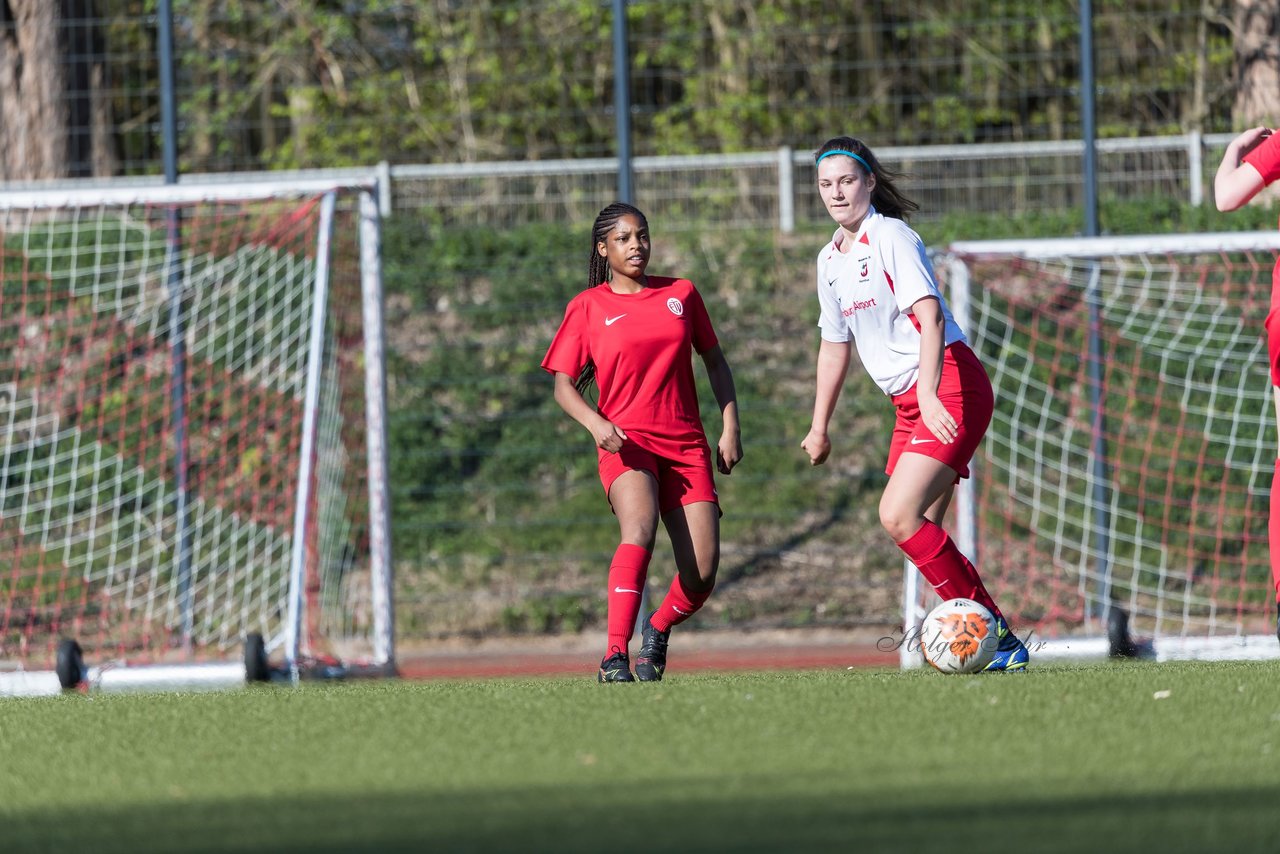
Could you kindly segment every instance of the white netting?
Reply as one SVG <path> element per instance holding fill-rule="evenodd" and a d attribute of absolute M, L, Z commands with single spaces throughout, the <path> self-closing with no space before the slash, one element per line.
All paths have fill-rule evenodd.
<path fill-rule="evenodd" d="M 1268 560 L 1267 517 L 1276 441 L 1263 323 L 1270 301 L 1272 268 L 1280 239 L 1270 232 L 1251 237 L 1210 235 L 1128 241 L 1046 241 L 1025 245 L 959 245 L 949 278 L 955 286 L 967 278 L 967 330 L 996 387 L 996 413 L 975 465 L 976 548 L 983 577 L 1013 621 L 1047 637 L 1105 632 L 1105 614 L 1114 604 L 1129 613 L 1135 635 L 1170 639 L 1242 637 L 1274 630 L 1274 597 Z M 1099 356 L 1091 365 L 1091 339 Z"/>
<path fill-rule="evenodd" d="M 260 632 L 275 644 L 284 634 L 305 413 L 304 405 L 319 251 L 329 246 L 329 279 L 305 547 L 304 646 L 313 654 L 368 652 L 371 646 L 369 515 L 358 212 L 354 192 L 339 199 L 333 224 L 323 219 L 318 193 L 288 193 L 245 201 L 226 188 L 224 201 L 187 198 L 173 207 L 144 199 L 27 206 L 7 196 L 0 207 L 0 646 L 0 661 L 47 666 L 61 637 L 77 638 L 88 656 L 115 655 L 140 660 L 167 658 L 182 646 L 187 625 L 197 659 L 237 650 L 248 632 Z M 175 393 L 170 321 L 175 297 L 182 302 L 185 386 Z M 180 512 L 175 394 L 184 406 L 187 484 L 185 522 Z M 180 211 L 180 294 L 170 284 L 169 210 Z M 190 562 L 179 553 L 185 532 Z"/>

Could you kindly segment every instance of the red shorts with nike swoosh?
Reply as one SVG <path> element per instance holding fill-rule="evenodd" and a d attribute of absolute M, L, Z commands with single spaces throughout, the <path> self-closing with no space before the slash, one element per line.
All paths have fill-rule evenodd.
<path fill-rule="evenodd" d="M 713 474 L 709 448 L 705 444 L 687 449 L 685 459 L 675 460 L 660 456 L 642 447 L 629 438 L 618 453 L 613 453 L 597 448 L 599 475 L 607 497 L 614 480 L 626 471 L 637 470 L 649 472 L 657 482 L 659 513 L 663 515 L 675 508 L 702 501 L 708 501 L 719 505 Z"/>
<path fill-rule="evenodd" d="M 938 394 L 940 400 L 958 423 L 957 438 L 947 445 L 938 440 L 921 420 L 915 386 L 892 399 L 896 409 L 896 422 L 892 437 L 886 473 L 891 475 L 901 454 L 907 452 L 920 454 L 937 459 L 957 471 L 958 479 L 970 476 L 968 464 L 985 434 L 994 410 L 994 397 L 989 378 L 977 357 L 965 343 L 955 343 L 945 349 Z"/>

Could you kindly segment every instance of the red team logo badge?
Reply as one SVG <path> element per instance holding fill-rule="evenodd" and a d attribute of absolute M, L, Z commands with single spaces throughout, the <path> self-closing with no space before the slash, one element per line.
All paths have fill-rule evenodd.
<path fill-rule="evenodd" d="M 869 278 L 869 260 L 863 260 L 859 271 L 860 281 L 867 281 Z"/>
<path fill-rule="evenodd" d="M 683 306 L 679 299 L 673 297 L 667 300 L 667 308 L 675 315 L 680 317 L 683 313 Z"/>

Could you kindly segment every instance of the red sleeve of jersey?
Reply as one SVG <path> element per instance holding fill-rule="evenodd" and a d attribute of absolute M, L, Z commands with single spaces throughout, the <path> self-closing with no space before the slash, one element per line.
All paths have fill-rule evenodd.
<path fill-rule="evenodd" d="M 585 305 L 583 300 L 575 298 L 567 306 L 564 318 L 541 364 L 542 368 L 550 373 L 560 372 L 576 378 L 590 359 L 590 351 L 585 332 Z"/>
<path fill-rule="evenodd" d="M 691 316 L 692 345 L 696 353 L 701 354 L 717 346 L 718 340 L 703 301 L 697 289 L 691 284 L 689 297 Z"/>
<path fill-rule="evenodd" d="M 1274 133 L 1242 158 L 1242 161 L 1254 166 L 1262 177 L 1265 183 L 1269 184 L 1280 178 L 1280 134 Z"/>

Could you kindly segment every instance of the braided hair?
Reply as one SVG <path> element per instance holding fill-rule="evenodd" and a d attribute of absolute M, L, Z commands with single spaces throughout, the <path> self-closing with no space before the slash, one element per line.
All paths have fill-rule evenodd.
<path fill-rule="evenodd" d="M 837 137 L 829 140 L 822 145 L 815 154 L 815 166 L 824 154 L 833 151 L 845 151 L 854 153 L 862 160 L 861 164 L 855 159 L 858 168 L 869 168 L 876 178 L 876 182 L 871 194 L 871 203 L 877 211 L 885 216 L 905 221 L 908 214 L 919 210 L 919 205 L 901 193 L 893 182 L 902 177 L 902 174 L 889 169 L 881 164 L 865 143 L 853 137 Z"/>
<path fill-rule="evenodd" d="M 599 243 L 604 242 L 619 220 L 625 216 L 635 217 L 646 231 L 648 227 L 647 219 L 637 207 L 621 202 L 614 202 L 600 211 L 593 226 L 589 258 L 587 289 L 592 288 L 610 280 L 611 272 L 607 258 L 600 255 L 597 248 Z M 575 388 L 583 395 L 595 379 L 595 364 L 589 361 L 584 367 L 575 382 Z"/>

